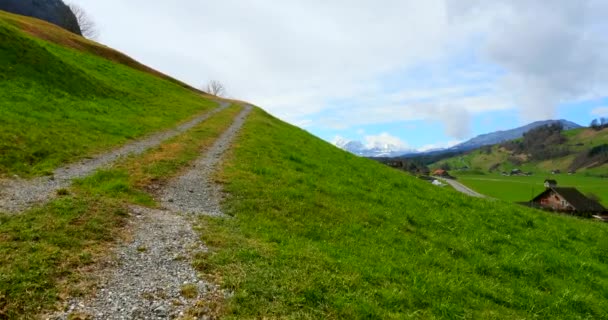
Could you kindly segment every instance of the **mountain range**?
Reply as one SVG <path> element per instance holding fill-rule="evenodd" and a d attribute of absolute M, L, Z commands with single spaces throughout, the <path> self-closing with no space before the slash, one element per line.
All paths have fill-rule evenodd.
<path fill-rule="evenodd" d="M 413 149 L 407 149 L 397 145 L 391 144 L 382 144 L 364 145 L 361 141 L 353 140 L 339 139 L 334 141 L 334 145 L 344 150 L 352 153 L 359 156 L 368 157 L 395 157 L 400 156 L 404 154 L 410 154 L 418 152 Z"/>
<path fill-rule="evenodd" d="M 479 135 L 469 140 L 449 148 L 420 151 L 413 149 L 406 149 L 400 146 L 390 144 L 366 146 L 361 141 L 353 140 L 340 139 L 334 142 L 334 145 L 344 150 L 363 157 L 394 157 L 417 154 L 417 155 L 434 154 L 439 154 L 445 152 L 454 152 L 472 150 L 483 146 L 496 144 L 514 139 L 521 138 L 524 134 L 533 129 L 543 126 L 561 123 L 565 131 L 583 127 L 568 120 L 561 119 L 559 120 L 550 120 L 538 121 L 516 128 L 508 130 L 503 130 L 485 134 Z"/>
<path fill-rule="evenodd" d="M 469 150 L 488 145 L 492 145 L 511 140 L 521 138 L 524 134 L 533 129 L 544 126 L 560 123 L 563 127 L 564 130 L 569 130 L 583 127 L 575 123 L 562 119 L 558 120 L 553 120 L 537 121 L 524 126 L 509 130 L 502 131 L 498 131 L 477 136 L 467 141 L 450 148 L 450 150 Z"/>

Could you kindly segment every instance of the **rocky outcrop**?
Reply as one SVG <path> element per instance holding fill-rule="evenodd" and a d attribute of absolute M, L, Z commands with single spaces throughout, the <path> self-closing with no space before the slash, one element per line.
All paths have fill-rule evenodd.
<path fill-rule="evenodd" d="M 81 31 L 75 16 L 67 5 L 61 0 L 2 0 L 0 3 L 0 10 L 2 10 L 13 13 L 36 18 L 52 23 L 72 32 L 81 35 Z"/>

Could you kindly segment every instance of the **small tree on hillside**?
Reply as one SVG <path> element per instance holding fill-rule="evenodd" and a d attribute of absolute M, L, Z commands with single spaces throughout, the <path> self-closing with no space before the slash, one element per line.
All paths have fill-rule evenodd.
<path fill-rule="evenodd" d="M 206 86 L 203 90 L 204 91 L 212 95 L 217 96 L 223 96 L 227 93 L 226 92 L 224 85 L 220 82 L 216 80 L 211 80 Z"/>
<path fill-rule="evenodd" d="M 75 16 L 78 22 L 82 35 L 87 38 L 94 40 L 98 39 L 99 35 L 99 31 L 97 26 L 93 19 L 89 16 L 83 8 L 75 4 L 67 4 Z"/>

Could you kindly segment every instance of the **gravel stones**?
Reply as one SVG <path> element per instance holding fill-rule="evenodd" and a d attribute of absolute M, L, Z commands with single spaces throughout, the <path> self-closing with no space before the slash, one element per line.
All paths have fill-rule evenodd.
<path fill-rule="evenodd" d="M 220 106 L 173 129 L 157 133 L 144 139 L 138 140 L 106 153 L 56 169 L 52 176 L 36 178 L 31 180 L 17 179 L 0 181 L 0 212 L 17 213 L 32 207 L 37 204 L 42 204 L 53 198 L 59 190 L 70 186 L 73 179 L 86 177 L 98 169 L 108 165 L 122 157 L 140 154 L 153 147 L 192 128 L 198 124 L 230 106 L 229 102 L 220 102 Z"/>
<path fill-rule="evenodd" d="M 238 115 L 232 125 L 218 138 L 210 149 L 206 151 L 205 155 L 198 159 L 184 174 L 170 182 L 163 192 L 160 199 L 163 207 L 171 211 L 192 214 L 221 215 L 220 206 L 220 202 L 222 197 L 220 187 L 213 181 L 212 176 L 218 163 L 243 124 L 246 118 L 253 108 L 247 105 L 243 111 Z"/>
<path fill-rule="evenodd" d="M 173 319 L 181 316 L 192 303 L 209 295 L 215 295 L 220 289 L 213 284 L 200 280 L 191 265 L 192 253 L 206 250 L 193 230 L 188 217 L 164 211 L 138 207 L 131 210 L 138 218 L 134 220 L 134 237 L 132 242 L 119 248 L 114 265 L 100 274 L 100 286 L 95 297 L 87 301 L 73 300 L 69 302 L 66 312 L 55 316 L 50 319 L 70 319 L 69 316 L 74 314 L 85 315 L 91 319 Z M 188 299 L 181 294 L 183 285 L 196 286 L 197 297 Z"/>
<path fill-rule="evenodd" d="M 189 308 L 201 301 L 210 303 L 229 296 L 216 285 L 200 279 L 192 266 L 192 257 L 195 252 L 203 252 L 207 250 L 193 230 L 191 220 L 194 214 L 222 215 L 220 208 L 221 193 L 220 186 L 210 179 L 223 155 L 252 110 L 252 106 L 246 106 L 231 125 L 186 173 L 170 182 L 161 192 L 161 201 L 166 210 L 158 210 L 134 206 L 130 210 L 133 217 L 130 221 L 133 225 L 133 240 L 117 249 L 115 264 L 101 272 L 97 295 L 87 300 L 77 299 L 70 300 L 65 311 L 49 318 L 65 320 L 70 319 L 76 315 L 89 319 L 173 319 L 182 317 Z M 213 319 L 213 310 L 203 311 L 202 319 Z"/>

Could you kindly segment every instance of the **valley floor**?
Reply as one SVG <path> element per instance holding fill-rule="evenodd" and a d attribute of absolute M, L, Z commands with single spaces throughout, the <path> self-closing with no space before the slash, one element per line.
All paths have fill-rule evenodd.
<path fill-rule="evenodd" d="M 457 181 L 474 190 L 490 197 L 511 202 L 525 202 L 529 201 L 545 190 L 544 183 L 545 179 L 553 179 L 558 182 L 558 186 L 567 187 L 575 187 L 585 194 L 592 194 L 598 197 L 600 201 L 604 206 L 608 207 L 608 179 L 580 174 L 568 175 L 569 174 L 547 175 L 517 176 L 503 176 L 497 173 L 493 174 L 468 174 L 465 172 L 451 172 L 457 176 Z"/>

